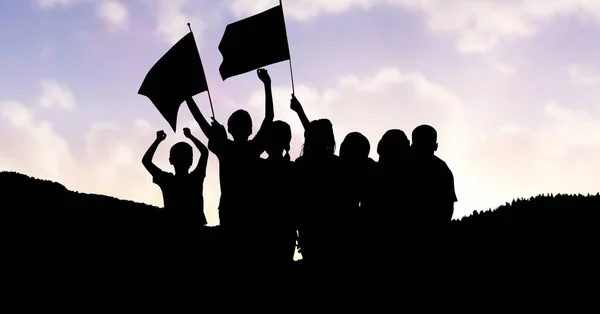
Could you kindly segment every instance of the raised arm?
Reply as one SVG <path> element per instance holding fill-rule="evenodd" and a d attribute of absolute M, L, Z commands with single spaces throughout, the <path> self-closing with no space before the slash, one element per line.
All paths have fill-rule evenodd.
<path fill-rule="evenodd" d="M 189 128 L 184 128 L 184 135 L 193 142 L 196 147 L 200 152 L 200 157 L 197 165 L 195 169 L 194 168 L 194 173 L 199 173 L 206 174 L 207 162 L 208 164 L 209 151 L 207 147 L 199 140 L 192 134 Z"/>
<path fill-rule="evenodd" d="M 193 117 L 199 125 L 201 129 L 207 138 L 210 140 L 213 132 L 211 126 L 202 114 L 192 97 L 188 98 L 186 102 L 191 113 Z"/>
<path fill-rule="evenodd" d="M 265 92 L 265 116 L 261 124 L 261 126 L 254 139 L 260 138 L 265 131 L 270 125 L 274 119 L 274 109 L 271 83 L 271 79 L 266 69 L 258 69 L 257 74 L 259 78 L 263 83 Z"/>
<path fill-rule="evenodd" d="M 142 163 L 147 170 L 152 176 L 155 176 L 163 171 L 155 165 L 152 160 L 158 146 L 166 137 L 165 131 L 159 130 L 155 140 L 148 149 L 144 155 L 142 159 Z"/>
<path fill-rule="evenodd" d="M 310 122 L 310 121 L 306 115 L 302 106 L 295 96 L 296 95 L 292 95 L 290 106 L 291 109 L 296 112 L 305 130 L 306 130 Z"/>

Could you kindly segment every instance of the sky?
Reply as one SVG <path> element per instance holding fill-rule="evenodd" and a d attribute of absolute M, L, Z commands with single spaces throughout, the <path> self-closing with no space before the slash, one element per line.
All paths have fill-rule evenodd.
<path fill-rule="evenodd" d="M 454 218 L 496 207 L 515 198 L 547 193 L 595 193 L 600 191 L 600 62 L 597 57 L 600 46 L 600 0 L 283 0 L 294 76 L 295 92 L 310 119 L 329 118 L 333 123 L 338 147 L 347 133 L 358 131 L 369 137 L 372 158 L 377 160 L 376 145 L 387 129 L 401 129 L 409 136 L 419 124 L 430 124 L 438 130 L 439 155 L 454 172 L 457 197 Z M 75 191 L 102 194 L 162 206 L 162 194 L 140 162 L 159 129 L 168 134 L 155 155 L 155 163 L 165 170 L 171 170 L 167 155 L 172 144 L 184 140 L 182 129 L 187 125 L 200 140 L 207 143 L 185 104 L 180 108 L 177 133 L 173 132 L 149 100 L 137 92 L 148 70 L 178 40 L 187 33 L 190 21 L 206 71 L 217 120 L 224 124 L 233 111 L 242 108 L 251 112 L 255 133 L 264 115 L 264 87 L 253 71 L 224 81 L 217 74 L 222 58 L 217 48 L 226 25 L 279 4 L 276 0 L 224 0 L 202 1 L 162 0 L 2 0 L 0 5 L 0 168 L 58 182 Z M 297 158 L 304 138 L 299 120 L 288 107 L 292 91 L 289 63 L 283 62 L 266 67 L 272 77 L 276 119 L 288 121 L 293 131 L 291 156 Z M 211 154 L 204 187 L 205 211 L 210 226 L 218 224 L 218 160 Z M 204 114 L 211 115 L 206 92 L 194 97 Z M 366 224 L 374 217 L 364 212 Z"/>

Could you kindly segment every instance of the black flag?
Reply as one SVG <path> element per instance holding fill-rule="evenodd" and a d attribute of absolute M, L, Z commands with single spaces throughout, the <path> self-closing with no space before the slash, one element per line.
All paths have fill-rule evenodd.
<path fill-rule="evenodd" d="M 223 61 L 219 68 L 220 73 L 223 80 L 241 74 L 272 64 L 290 59 L 289 49 L 282 6 L 279 5 L 266 11 L 228 25 L 218 47 L 223 57 Z"/>
<path fill-rule="evenodd" d="M 191 31 L 180 40 L 164 55 L 159 60 L 150 70 L 146 76 L 138 92 L 141 95 L 147 96 L 167 121 L 174 131 L 176 131 L 177 116 L 180 105 L 188 98 L 208 90 L 208 85 L 206 79 L 205 74 L 194 37 Z"/>

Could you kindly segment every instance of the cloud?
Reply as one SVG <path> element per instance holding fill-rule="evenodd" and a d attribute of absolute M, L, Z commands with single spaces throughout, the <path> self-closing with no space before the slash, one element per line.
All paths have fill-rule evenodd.
<path fill-rule="evenodd" d="M 477 192 L 487 199 L 497 202 L 514 197 L 525 197 L 541 193 L 595 193 L 600 191 L 600 165 L 596 162 L 600 157 L 600 140 L 597 136 L 600 132 L 600 112 L 570 109 L 566 106 L 550 102 L 544 106 L 541 122 L 536 125 L 505 126 L 499 129 L 490 131 L 471 145 L 469 151 L 465 156 L 470 164 L 462 175 L 470 177 Z"/>
<path fill-rule="evenodd" d="M 87 4 L 95 4 L 97 16 L 104 21 L 109 31 L 117 31 L 126 29 L 129 21 L 129 12 L 126 6 L 119 0 L 38 0 L 36 3 L 37 7 L 44 9 L 52 9 L 58 7 L 67 8 L 78 5 Z"/>
<path fill-rule="evenodd" d="M 188 1 L 184 0 L 157 0 L 156 14 L 157 22 L 156 34 L 171 45 L 180 40 L 183 36 L 189 32 L 187 25 L 188 22 L 192 26 L 197 42 L 199 38 L 198 34 L 201 34 L 205 27 L 204 22 L 196 16 L 186 13 L 186 9 L 188 6 Z"/>
<path fill-rule="evenodd" d="M 40 82 L 41 88 L 41 94 L 38 99 L 38 105 L 43 108 L 57 108 L 71 110 L 75 109 L 75 100 L 74 96 L 72 92 L 66 84 L 62 84 L 52 79 L 45 79 Z"/>
<path fill-rule="evenodd" d="M 557 17 L 575 14 L 583 18 L 600 20 L 600 2 L 588 0 L 476 0 L 455 0 L 451 1 L 443 0 L 289 0 L 284 3 L 286 17 L 305 22 L 309 21 L 321 15 L 341 14 L 349 10 L 358 9 L 366 10 L 385 6 L 397 7 L 422 13 L 430 30 L 436 33 L 449 34 L 456 38 L 455 45 L 457 50 L 463 53 L 484 53 L 494 48 L 503 41 L 507 41 L 517 38 L 527 38 L 535 35 L 538 30 L 538 25 Z M 276 4 L 269 0 L 254 1 L 236 0 L 230 4 L 231 11 L 239 17 L 255 14 Z"/>
<path fill-rule="evenodd" d="M 128 25 L 129 13 L 127 8 L 124 4 L 119 1 L 115 0 L 107 0 L 99 3 L 97 7 L 97 12 L 98 16 L 104 20 L 110 30 L 121 30 L 126 29 Z"/>
<path fill-rule="evenodd" d="M 8 169 L 21 172 L 28 174 L 43 174 L 50 177 L 59 179 L 63 178 L 60 171 L 73 163 L 68 142 L 55 133 L 51 123 L 47 121 L 36 121 L 31 109 L 16 101 L 2 101 L 0 105 L 3 119 L 8 123 L 4 126 L 10 129 L 5 131 L 0 138 L 0 147 L 10 147 L 11 149 L 2 151 L 0 160 L 4 160 L 6 164 L 0 165 L 4 169 Z"/>
<path fill-rule="evenodd" d="M 497 62 L 492 64 L 492 68 L 496 71 L 502 74 L 507 75 L 514 75 L 516 72 L 516 67 L 513 66 L 505 63 Z"/>
<path fill-rule="evenodd" d="M 36 3 L 37 6 L 43 9 L 48 9 L 56 7 L 67 7 L 78 4 L 82 3 L 86 3 L 94 1 L 95 0 L 38 0 Z"/>
<path fill-rule="evenodd" d="M 586 87 L 592 87 L 600 85 L 600 72 L 596 72 L 592 67 L 576 64 L 572 64 L 567 67 L 567 73 L 572 82 L 579 85 Z"/>

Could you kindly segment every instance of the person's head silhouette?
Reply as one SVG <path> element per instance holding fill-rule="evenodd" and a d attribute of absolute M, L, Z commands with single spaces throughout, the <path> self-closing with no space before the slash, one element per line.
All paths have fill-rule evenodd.
<path fill-rule="evenodd" d="M 407 151 L 410 146 L 410 143 L 406 135 L 402 130 L 396 129 L 390 129 L 383 135 L 378 144 L 377 148 L 377 152 L 379 156 L 379 161 L 397 160 L 401 158 L 405 155 Z"/>
<path fill-rule="evenodd" d="M 327 119 L 321 119 L 310 122 L 310 123 L 304 134 L 305 140 L 303 150 L 303 154 L 317 155 L 321 156 L 335 153 L 335 138 L 331 122 Z"/>
<path fill-rule="evenodd" d="M 363 160 L 368 158 L 370 151 L 370 144 L 368 140 L 364 135 L 359 132 L 350 132 L 344 139 L 340 146 L 340 150 L 339 154 L 341 158 L 352 160 Z"/>
<path fill-rule="evenodd" d="M 178 142 L 171 147 L 170 152 L 169 161 L 171 165 L 175 168 L 175 173 L 187 173 L 192 164 L 193 160 L 193 151 L 192 146 L 185 142 Z"/>
<path fill-rule="evenodd" d="M 292 135 L 290 126 L 284 121 L 277 120 L 272 123 L 269 129 L 267 146 L 266 151 L 269 156 L 269 159 L 279 158 L 283 156 L 285 159 L 289 160 L 289 156 L 290 144 Z M 282 154 L 285 150 L 285 156 Z"/>
<path fill-rule="evenodd" d="M 433 155 L 437 150 L 438 146 L 437 139 L 437 132 L 432 126 L 428 125 L 420 125 L 413 130 L 412 135 L 412 147 L 415 152 L 422 155 Z"/>
<path fill-rule="evenodd" d="M 232 136 L 235 141 L 247 141 L 249 137 L 252 133 L 252 120 L 248 112 L 244 110 L 240 109 L 232 113 L 227 122 L 228 127 L 228 131 Z"/>

